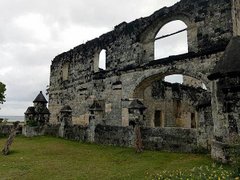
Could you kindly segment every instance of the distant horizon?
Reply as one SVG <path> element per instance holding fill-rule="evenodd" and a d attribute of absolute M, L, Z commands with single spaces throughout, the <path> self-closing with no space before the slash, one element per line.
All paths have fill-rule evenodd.
<path fill-rule="evenodd" d="M 0 115 L 0 118 L 5 119 L 8 121 L 24 121 L 24 116 L 8 116 Z"/>
<path fill-rule="evenodd" d="M 0 115 L 0 117 L 24 117 L 24 115 Z"/>

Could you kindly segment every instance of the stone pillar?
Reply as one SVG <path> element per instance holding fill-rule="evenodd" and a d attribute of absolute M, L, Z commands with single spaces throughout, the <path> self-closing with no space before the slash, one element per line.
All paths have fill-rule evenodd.
<path fill-rule="evenodd" d="M 59 130 L 59 136 L 63 138 L 65 137 L 66 129 L 67 128 L 71 126 L 72 126 L 72 110 L 70 106 L 64 106 L 60 111 L 60 125 L 61 123 Z"/>
<path fill-rule="evenodd" d="M 240 112 L 240 76 L 236 77 L 225 77 L 221 78 L 216 82 L 214 82 L 214 88 L 212 105 L 213 107 L 214 132 L 214 138 L 212 144 L 212 154 L 211 152 L 213 158 L 224 163 L 233 162 L 236 154 L 234 154 L 235 148 L 237 148 L 240 143 Z"/>
<path fill-rule="evenodd" d="M 89 127 L 87 131 L 88 135 L 88 141 L 90 142 L 94 142 L 95 140 L 95 129 L 97 124 L 99 124 L 103 123 L 103 113 L 104 111 L 102 107 L 99 102 L 95 101 L 94 101 L 92 105 L 89 108 L 90 115 L 89 120 Z"/>
<path fill-rule="evenodd" d="M 133 125 L 133 126 L 137 125 L 137 124 L 141 126 L 145 126 L 144 113 L 144 112 L 146 109 L 146 108 L 140 100 L 136 99 L 134 100 L 130 103 L 130 104 L 128 108 L 129 112 L 129 125 Z"/>
<path fill-rule="evenodd" d="M 213 158 L 224 163 L 235 161 L 236 157 L 240 155 L 238 151 L 240 151 L 238 148 L 240 143 L 240 38 L 239 36 L 233 37 L 226 49 L 222 59 L 218 62 L 212 73 L 208 78 L 213 81 L 212 94 L 212 107 L 214 126 L 214 137 L 213 137 L 211 154 Z"/>
<path fill-rule="evenodd" d="M 140 127 L 145 125 L 144 116 L 144 111 L 146 108 L 140 100 L 136 99 L 131 102 L 128 109 L 129 109 L 129 124 L 133 126 L 134 127 L 135 143 L 135 148 L 138 153 L 143 151 L 143 145 L 141 135 L 141 131 Z"/>

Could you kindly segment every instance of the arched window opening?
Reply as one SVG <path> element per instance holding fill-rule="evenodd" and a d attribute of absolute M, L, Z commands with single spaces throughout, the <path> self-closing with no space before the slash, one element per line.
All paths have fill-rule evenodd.
<path fill-rule="evenodd" d="M 205 90 L 207 90 L 207 88 L 205 84 L 203 82 L 202 84 L 202 88 Z"/>
<path fill-rule="evenodd" d="M 104 70 L 106 70 L 106 50 L 104 49 L 100 52 L 99 57 L 99 69 Z"/>
<path fill-rule="evenodd" d="M 187 26 L 183 21 L 177 20 L 176 21 L 172 21 L 163 26 L 160 30 L 156 36 L 155 40 L 154 57 L 155 60 L 171 56 L 172 55 L 176 55 L 183 54 L 188 52 L 188 45 L 187 30 Z"/>
<path fill-rule="evenodd" d="M 192 87 L 197 88 L 201 88 L 205 90 L 207 90 L 207 87 L 202 81 L 192 77 L 180 74 L 175 74 L 171 75 L 165 76 L 163 80 L 166 82 L 173 83 L 171 84 L 176 83 L 181 84 L 183 85 Z"/>
<path fill-rule="evenodd" d="M 183 84 L 183 75 L 179 74 L 174 74 L 176 75 L 170 75 L 165 77 L 164 80 L 166 82 L 172 83 L 176 83 Z"/>

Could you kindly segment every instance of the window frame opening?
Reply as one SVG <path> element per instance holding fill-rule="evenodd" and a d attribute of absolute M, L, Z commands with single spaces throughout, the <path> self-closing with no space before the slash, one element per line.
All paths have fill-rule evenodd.
<path fill-rule="evenodd" d="M 102 49 L 99 54 L 98 65 L 99 70 L 101 71 L 102 70 L 106 70 L 107 68 L 107 50 L 106 49 Z"/>
<path fill-rule="evenodd" d="M 156 32 L 154 43 L 154 60 L 158 60 L 164 58 L 168 58 L 166 57 L 173 56 L 187 53 L 189 52 L 188 39 L 188 27 L 184 21 L 180 20 L 173 20 L 163 25 L 157 33 Z M 177 29 L 176 26 L 180 26 Z M 169 45 L 169 42 L 173 42 L 171 43 Z M 174 42 L 178 42 L 177 44 Z"/>
<path fill-rule="evenodd" d="M 154 127 L 163 127 L 163 112 L 160 110 L 155 110 L 154 117 Z"/>
<path fill-rule="evenodd" d="M 173 84 L 177 83 L 185 86 L 189 86 L 195 88 L 200 88 L 206 90 L 208 90 L 206 85 L 203 81 L 198 79 L 191 76 L 186 75 L 182 74 L 169 74 L 171 75 L 167 75 L 163 77 L 163 81 L 166 82 Z M 190 79 L 189 81 L 187 80 Z"/>

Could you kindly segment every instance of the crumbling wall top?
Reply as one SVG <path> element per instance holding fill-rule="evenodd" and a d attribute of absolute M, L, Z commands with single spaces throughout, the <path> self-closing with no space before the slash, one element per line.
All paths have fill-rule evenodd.
<path fill-rule="evenodd" d="M 102 49 L 106 49 L 108 51 L 108 64 L 112 63 L 109 61 L 115 61 L 116 56 L 113 55 L 116 51 L 120 51 L 124 44 L 119 43 L 129 39 L 126 43 L 132 46 L 137 43 L 142 44 L 146 43 L 146 39 L 152 41 L 157 31 L 166 23 L 173 20 L 182 20 L 187 24 L 189 29 L 196 28 L 193 33 L 188 36 L 194 39 L 189 44 L 189 49 L 195 51 L 195 52 L 205 50 L 217 46 L 226 46 L 230 39 L 232 34 L 231 1 L 219 0 L 203 0 L 199 1 L 189 0 L 183 0 L 170 7 L 165 7 L 155 12 L 151 15 L 147 17 L 137 19 L 129 23 L 123 22 L 116 26 L 114 30 L 102 35 L 98 38 L 92 40 L 78 46 L 67 52 L 61 54 L 54 58 L 53 63 L 61 61 L 71 61 L 76 55 L 79 61 L 88 61 L 89 57 L 93 56 Z M 118 63 L 122 62 L 121 57 L 117 57 L 121 60 Z M 142 49 L 142 51 L 146 51 L 146 49 Z"/>

